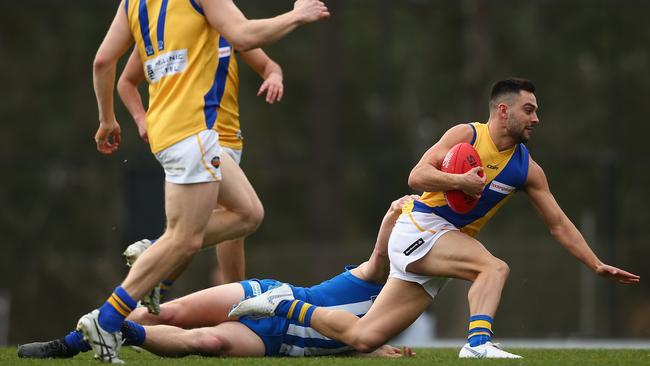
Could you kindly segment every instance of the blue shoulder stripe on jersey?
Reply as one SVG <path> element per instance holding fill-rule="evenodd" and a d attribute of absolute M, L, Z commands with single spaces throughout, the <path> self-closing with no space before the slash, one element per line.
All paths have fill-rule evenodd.
<path fill-rule="evenodd" d="M 466 214 L 460 214 L 453 212 L 448 205 L 432 208 L 433 212 L 447 220 L 458 228 L 461 228 L 479 219 L 484 216 L 503 199 L 508 195 L 491 189 L 489 183 L 483 190 L 482 195 L 474 209 Z M 512 157 L 500 173 L 493 180 L 513 187 L 517 190 L 523 187 L 528 173 L 528 150 L 521 144 L 516 146 Z"/>
<path fill-rule="evenodd" d="M 434 212 L 434 208 L 429 206 L 424 203 L 417 200 L 413 201 L 414 205 L 413 210 L 415 212 L 429 213 L 433 213 Z"/>
<path fill-rule="evenodd" d="M 189 0 L 190 2 L 190 3 L 195 10 L 202 15 L 204 15 L 204 13 L 201 7 L 197 4 L 195 0 Z"/>
<path fill-rule="evenodd" d="M 522 173 L 520 177 L 520 184 L 522 188 L 525 184 L 527 180 L 528 171 L 529 163 L 529 153 L 527 149 L 523 143 L 519 143 L 520 152 L 522 155 L 521 159 L 522 169 Z"/>
<path fill-rule="evenodd" d="M 147 56 L 150 56 L 154 54 L 154 51 L 150 37 L 149 19 L 146 4 L 146 0 L 140 0 L 139 11 L 139 19 L 141 35 L 145 46 L 145 51 Z"/>
<path fill-rule="evenodd" d="M 471 124 L 467 124 L 472 128 L 473 132 L 473 136 L 470 142 L 470 145 L 474 145 L 475 142 L 477 137 L 477 133 L 476 129 L 474 125 L 470 123 Z"/>
<path fill-rule="evenodd" d="M 158 19 L 157 30 L 157 34 L 158 50 L 161 51 L 165 49 L 164 42 L 165 24 L 167 8 L 168 4 L 168 0 L 163 0 L 161 6 Z"/>
<path fill-rule="evenodd" d="M 218 64 L 213 85 L 204 97 L 204 113 L 206 122 L 206 126 L 208 129 L 212 129 L 217 119 L 217 109 L 219 108 L 225 89 L 230 61 L 230 56 L 219 57 Z M 225 38 L 220 36 L 219 39 L 219 48 L 226 47 L 230 47 L 230 45 Z"/>
<path fill-rule="evenodd" d="M 127 16 L 128 19 L 128 8 L 129 0 L 125 0 L 124 5 L 125 3 L 125 12 Z"/>

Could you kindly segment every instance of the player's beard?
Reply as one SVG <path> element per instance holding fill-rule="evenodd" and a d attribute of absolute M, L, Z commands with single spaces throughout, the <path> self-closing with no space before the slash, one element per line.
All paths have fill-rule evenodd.
<path fill-rule="evenodd" d="M 512 112 L 508 117 L 506 128 L 511 136 L 515 137 L 518 143 L 527 143 L 530 137 L 526 135 L 526 131 L 527 124 L 523 122 L 518 121 Z"/>

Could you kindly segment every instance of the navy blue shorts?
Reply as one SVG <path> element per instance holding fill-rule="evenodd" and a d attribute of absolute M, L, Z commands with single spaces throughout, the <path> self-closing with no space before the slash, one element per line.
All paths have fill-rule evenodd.
<path fill-rule="evenodd" d="M 265 356 L 278 356 L 280 348 L 283 343 L 284 338 L 289 325 L 289 320 L 283 317 L 277 317 L 259 318 L 250 316 L 240 317 L 239 321 L 250 329 L 261 338 L 265 346 Z M 256 296 L 266 291 L 270 288 L 280 286 L 282 282 L 269 279 L 258 280 L 254 279 L 242 281 L 240 283 L 244 289 L 244 294 L 245 298 Z"/>

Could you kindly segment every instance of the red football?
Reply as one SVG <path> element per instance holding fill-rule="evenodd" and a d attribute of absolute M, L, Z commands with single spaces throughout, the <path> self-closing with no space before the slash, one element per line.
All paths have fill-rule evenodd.
<path fill-rule="evenodd" d="M 478 152 L 468 143 L 459 143 L 450 149 L 443 160 L 441 171 L 454 174 L 463 174 L 475 167 L 482 165 Z M 469 196 L 460 190 L 445 191 L 445 195 L 448 205 L 454 212 L 462 214 L 469 212 L 476 206 L 478 200 Z"/>

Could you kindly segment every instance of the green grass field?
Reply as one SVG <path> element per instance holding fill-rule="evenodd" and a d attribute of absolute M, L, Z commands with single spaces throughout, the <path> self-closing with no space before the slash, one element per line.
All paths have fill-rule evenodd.
<path fill-rule="evenodd" d="M 378 365 L 497 365 L 552 365 L 556 366 L 565 365 L 650 365 L 650 350 L 579 350 L 563 349 L 559 350 L 541 349 L 512 349 L 512 351 L 524 356 L 524 360 L 458 360 L 456 349 L 416 349 L 417 354 L 414 358 L 394 359 L 347 358 L 339 357 L 304 358 L 214 358 L 190 357 L 179 359 L 165 359 L 154 356 L 148 353 L 137 353 L 129 349 L 122 350 L 122 356 L 128 365 L 177 365 L 181 366 L 208 365 L 244 365 L 248 366 L 297 365 L 345 365 L 355 366 Z M 94 361 L 91 354 L 87 353 L 70 360 L 40 360 L 18 359 L 15 347 L 0 348 L 0 365 L 100 365 L 99 361 Z"/>

